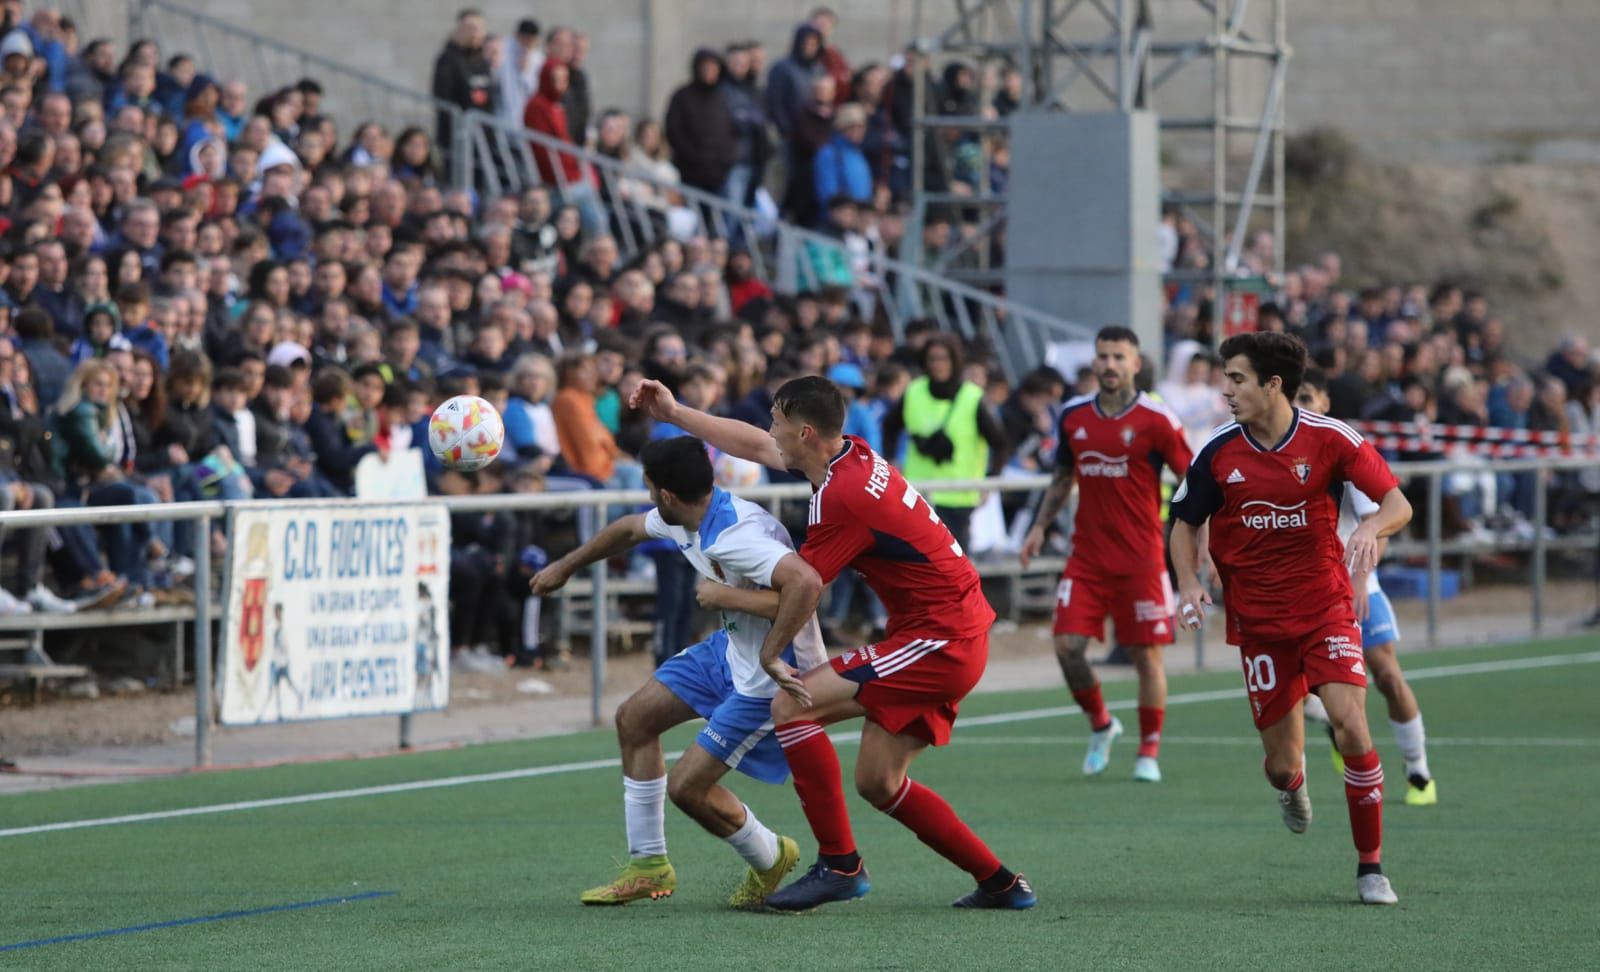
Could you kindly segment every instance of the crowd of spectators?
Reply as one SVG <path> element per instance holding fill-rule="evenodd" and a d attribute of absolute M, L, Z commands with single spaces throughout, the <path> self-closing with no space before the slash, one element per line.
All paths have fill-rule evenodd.
<path fill-rule="evenodd" d="M 641 252 L 623 254 L 608 215 L 579 177 L 563 196 L 552 184 L 493 199 L 448 184 L 441 154 L 452 133 L 366 120 L 345 130 L 324 112 L 315 79 L 270 92 L 201 73 L 193 57 L 138 39 L 123 53 L 104 40 L 79 38 L 70 19 L 7 0 L 0 26 L 0 509 L 166 502 L 187 499 L 351 496 L 361 461 L 422 447 L 431 408 L 456 393 L 482 394 L 503 412 L 509 439 L 501 462 L 470 476 L 427 464 L 428 487 L 439 495 L 640 485 L 636 453 L 648 439 L 680 433 L 626 407 L 631 389 L 653 377 L 696 406 L 766 426 L 774 389 L 795 375 L 826 374 L 847 391 L 851 431 L 897 458 L 949 469 L 953 478 L 1049 467 L 1055 406 L 1094 387 L 1093 374 L 1038 368 L 1011 385 L 986 355 L 918 320 L 897 341 L 875 306 L 865 250 L 936 244 L 953 229 L 935 219 L 920 240 L 900 241 L 898 212 L 909 190 L 907 136 L 914 61 L 852 68 L 832 43 L 837 18 L 822 8 L 795 30 L 791 51 L 768 71 L 760 43 L 695 53 L 689 82 L 672 96 L 662 123 L 592 106 L 582 33 L 524 22 L 497 39 L 476 12 L 463 12 L 435 67 L 434 92 L 626 161 L 640 176 L 618 190 L 654 200 L 669 231 Z M 1521 371 L 1484 299 L 1448 286 L 1348 292 L 1333 256 L 1284 276 L 1262 323 L 1303 333 L 1334 380 L 1336 415 L 1515 423 L 1591 432 L 1600 424 L 1600 397 L 1585 344 L 1571 340 L 1540 370 Z M 7 532 L 13 567 L 0 591 L 0 614 L 186 600 L 198 543 L 224 549 L 226 538 L 160 523 Z M 451 641 L 459 659 L 540 660 L 538 630 L 523 631 L 525 578 L 572 537 L 560 516 L 458 515 L 453 523 Z M 774 182 L 769 166 L 784 171 L 783 210 L 840 238 L 833 284 L 801 294 L 780 294 L 753 273 L 751 254 L 685 216 L 670 186 L 676 181 L 750 202 Z M 1220 418 L 1205 291 L 1173 290 L 1168 332 L 1172 362 L 1159 389 L 1197 435 Z M 1523 485 L 1451 491 L 1464 519 L 1523 509 Z M 930 496 L 977 554 L 979 493 Z M 881 620 L 881 610 L 846 581 L 828 611 L 832 623 Z M 972 69 L 939 78 L 943 110 L 977 111 Z M 951 140 L 938 155 L 945 191 L 973 175 L 964 146 Z M 764 474 L 749 464 L 718 456 L 719 483 L 748 486 Z M 1193 260 L 1192 235 L 1173 222 L 1174 262 Z M 574 158 L 550 152 L 539 163 L 549 183 Z M 1016 107 L 1010 76 L 990 107 L 999 114 Z M 688 644 L 681 630 L 661 630 L 658 650 Z M 631 571 L 670 570 L 668 557 L 636 560 Z M 1024 497 L 1008 493 L 999 523 L 1019 513 Z M 664 612 L 668 629 L 688 624 L 685 612 Z"/>
<path fill-rule="evenodd" d="M 1493 458 L 1568 452 L 1595 455 L 1600 447 L 1600 357 L 1582 332 L 1569 332 L 1547 351 L 1516 340 L 1485 294 L 1451 280 L 1350 286 L 1338 253 L 1328 252 L 1277 275 L 1272 234 L 1258 231 L 1244 254 L 1244 272 L 1261 276 L 1270 290 L 1259 307 L 1259 328 L 1294 333 L 1307 343 L 1313 363 L 1329 376 L 1333 416 L 1357 423 L 1393 423 L 1379 439 L 1403 440 L 1384 450 L 1392 460 L 1452 459 L 1482 467 L 1446 477 L 1442 510 L 1445 533 L 1487 543 L 1503 536 L 1529 540 L 1534 531 L 1561 532 L 1589 528 L 1600 496 L 1600 472 L 1590 469 L 1561 472 L 1544 479 L 1531 472 L 1495 472 Z M 1214 381 L 1215 361 L 1197 350 L 1210 346 L 1214 319 L 1208 292 L 1171 286 L 1165 333 L 1174 350 L 1168 380 L 1188 369 L 1190 385 Z M 1188 220 L 1170 214 L 1163 225 L 1170 260 L 1179 268 L 1204 269 L 1207 252 Z M 1195 412 L 1192 428 L 1199 428 L 1217 416 L 1216 398 L 1171 392 Z M 1535 523 L 1535 492 L 1543 489 L 1549 502 L 1545 523 Z M 1491 452 L 1489 430 L 1507 430 L 1518 437 Z"/>

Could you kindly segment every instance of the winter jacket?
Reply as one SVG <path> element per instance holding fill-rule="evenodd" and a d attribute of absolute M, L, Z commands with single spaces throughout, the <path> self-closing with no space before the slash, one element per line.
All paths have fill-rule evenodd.
<path fill-rule="evenodd" d="M 842 134 L 837 133 L 817 153 L 813 161 L 813 182 L 815 198 L 825 220 L 827 207 L 832 199 L 840 195 L 847 196 L 864 205 L 870 204 L 873 190 L 872 172 L 860 147 Z"/>
<path fill-rule="evenodd" d="M 741 165 L 761 165 L 769 155 L 766 112 L 759 92 L 752 78 L 740 80 L 724 75 L 719 87 L 729 112 L 735 141 L 734 163 Z"/>
<path fill-rule="evenodd" d="M 554 86 L 554 71 L 561 66 L 558 62 L 547 61 L 540 73 L 538 93 L 527 103 L 523 117 L 525 127 L 565 143 L 574 144 L 569 132 L 565 108 Z M 539 142 L 533 142 L 531 148 L 541 181 L 549 185 L 560 185 L 555 169 L 558 164 L 568 184 L 584 180 L 584 166 L 576 155 L 557 151 Z"/>
<path fill-rule="evenodd" d="M 451 41 L 446 44 L 435 62 L 432 81 L 432 93 L 435 98 L 464 109 L 472 109 L 491 113 L 495 111 L 496 92 L 493 75 L 481 50 L 465 50 Z M 437 133 L 436 142 L 445 153 L 451 150 L 453 133 L 451 113 L 440 111 L 437 115 Z"/>
<path fill-rule="evenodd" d="M 182 447 L 188 455 L 190 462 L 198 462 L 219 445 L 208 408 L 197 404 L 186 405 L 170 401 L 165 420 L 155 436 L 159 446 L 164 454 L 167 447 L 175 444 Z"/>
<path fill-rule="evenodd" d="M 681 87 L 672 95 L 665 115 L 664 132 L 684 184 L 712 193 L 719 193 L 738 154 L 732 117 L 725 94 L 719 85 L 707 85 L 698 79 L 702 63 L 712 61 L 722 67 L 721 58 L 707 48 L 696 51 L 692 62 L 690 83 Z"/>
<path fill-rule="evenodd" d="M 817 39 L 820 52 L 821 34 L 807 22 L 798 26 L 794 34 L 790 55 L 773 66 L 769 73 L 766 95 L 767 116 L 786 139 L 789 135 L 796 115 L 809 96 L 812 82 L 824 70 L 819 56 L 804 58 L 801 53 L 803 39 L 809 34 Z"/>
<path fill-rule="evenodd" d="M 114 467 L 109 440 L 104 431 L 107 409 L 88 401 L 81 401 L 71 411 L 54 416 L 52 427 L 55 460 L 59 476 L 67 481 L 81 485 L 95 480 L 109 467 Z"/>
<path fill-rule="evenodd" d="M 583 145 L 587 143 L 589 121 L 592 114 L 592 100 L 588 76 L 584 69 L 568 64 L 569 77 L 568 86 L 562 98 L 562 104 L 566 114 L 568 136 L 574 144 Z"/>
<path fill-rule="evenodd" d="M 41 409 L 48 409 L 54 405 L 71 374 L 73 366 L 56 348 L 49 340 L 29 340 L 21 343 L 19 350 L 28 360 L 32 370 L 34 383 Z"/>
<path fill-rule="evenodd" d="M 306 430 L 316 457 L 317 468 L 329 484 L 347 496 L 354 494 L 353 471 L 360 459 L 377 450 L 373 444 L 355 445 L 348 438 L 341 418 L 337 413 L 326 411 L 319 405 L 314 407 L 306 423 Z"/>
<path fill-rule="evenodd" d="M 601 482 L 609 481 L 614 471 L 614 462 L 622 453 L 610 432 L 602 424 L 596 411 L 594 396 L 569 387 L 558 392 L 553 401 L 552 408 L 563 458 L 571 469 Z"/>

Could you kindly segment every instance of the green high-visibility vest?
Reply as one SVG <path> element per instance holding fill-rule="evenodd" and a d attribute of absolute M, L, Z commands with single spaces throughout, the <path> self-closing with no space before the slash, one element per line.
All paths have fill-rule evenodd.
<path fill-rule="evenodd" d="M 930 380 L 924 376 L 911 381 L 903 400 L 903 415 L 907 439 L 902 473 L 912 484 L 924 480 L 953 479 L 963 480 L 983 478 L 987 470 L 990 446 L 979 432 L 977 418 L 983 395 L 982 389 L 970 382 L 963 382 L 953 401 L 935 398 L 930 391 Z M 955 450 L 949 462 L 937 463 L 918 450 L 912 435 L 929 436 L 941 429 L 950 439 Z M 958 508 L 975 508 L 981 496 L 977 490 L 936 491 L 927 498 L 934 505 Z"/>

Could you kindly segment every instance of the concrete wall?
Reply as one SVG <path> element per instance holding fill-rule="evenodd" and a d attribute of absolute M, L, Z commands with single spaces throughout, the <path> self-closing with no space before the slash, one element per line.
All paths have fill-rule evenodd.
<path fill-rule="evenodd" d="M 1289 119 L 1294 130 L 1330 123 L 1346 130 L 1371 152 L 1386 158 L 1600 158 L 1600 4 L 1596 0 L 1289 0 L 1289 40 L 1294 49 L 1289 78 Z M 597 104 L 659 114 L 671 89 L 685 78 L 690 51 L 697 45 L 753 37 L 767 41 L 773 62 L 785 52 L 792 24 L 814 4 L 811 0 L 470 0 L 485 11 L 492 31 L 506 32 L 521 15 L 582 28 L 594 37 L 589 66 Z M 423 86 L 458 4 L 421 0 L 187 0 L 211 15 L 337 58 L 350 65 L 408 85 Z M 844 23 L 836 40 L 854 62 L 880 58 L 912 37 L 915 0 L 832 0 Z M 1157 32 L 1170 36 L 1204 34 L 1210 21 L 1193 0 L 1152 0 Z M 1199 107 L 1210 80 L 1198 69 L 1163 93 L 1160 108 L 1168 113 Z M 128 0 L 63 0 L 93 24 L 121 29 Z M 1259 76 L 1240 75 L 1234 88 L 1240 107 L 1259 101 Z M 931 22 L 948 20 L 954 3 L 922 0 Z M 1078 36 L 1098 36 L 1104 28 L 1079 20 Z M 1251 4 L 1253 20 L 1267 3 Z"/>

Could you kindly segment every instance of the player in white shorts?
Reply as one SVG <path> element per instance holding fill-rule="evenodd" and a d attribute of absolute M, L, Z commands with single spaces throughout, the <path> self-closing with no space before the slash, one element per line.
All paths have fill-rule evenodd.
<path fill-rule="evenodd" d="M 1401 669 L 1395 651 L 1400 635 L 1392 605 L 1374 572 L 1365 575 L 1365 605 L 1358 605 L 1357 612 L 1362 628 L 1362 641 L 1368 676 L 1386 700 L 1392 729 L 1403 755 L 1408 783 L 1405 804 L 1418 807 L 1437 804 L 1437 790 L 1428 766 L 1424 724 L 1417 701 Z M 1378 504 L 1346 482 L 1340 512 L 1339 535 L 1346 543 L 1360 522 L 1378 510 Z M 1295 404 L 1308 411 L 1326 415 L 1330 402 L 1325 374 L 1316 368 L 1307 369 Z M 1320 722 L 1332 734 L 1331 725 L 1319 699 L 1314 694 L 1307 697 L 1305 715 Z M 1331 756 L 1342 773 L 1343 763 L 1336 746 Z M 1353 578 L 1358 591 L 1362 589 L 1360 578 Z"/>
<path fill-rule="evenodd" d="M 580 894 L 586 905 L 611 905 L 670 896 L 676 888 L 676 873 L 667 858 L 663 810 L 668 798 L 710 833 L 727 841 L 751 867 L 729 903 L 737 908 L 758 908 L 798 860 L 799 846 L 790 838 L 777 836 L 719 781 L 732 768 L 767 783 L 785 783 L 790 771 L 772 726 L 771 705 L 778 688 L 760 664 L 760 651 L 773 622 L 737 609 L 746 590 L 769 589 L 778 592 L 780 613 L 809 574 L 784 527 L 765 509 L 714 487 L 711 461 L 701 440 L 686 436 L 649 442 L 639 454 L 655 509 L 612 522 L 587 543 L 543 570 L 530 581 L 533 594 L 544 597 L 561 588 L 579 568 L 615 556 L 650 538 L 671 540 L 710 585 L 702 583 L 702 603 L 721 610 L 722 625 L 706 639 L 671 656 L 618 710 L 615 718 L 622 758 L 625 816 L 630 859 L 613 881 Z M 792 667 L 804 672 L 827 661 L 818 623 L 813 615 L 782 657 Z M 667 775 L 660 739 L 663 732 L 699 717 L 708 722 Z"/>

